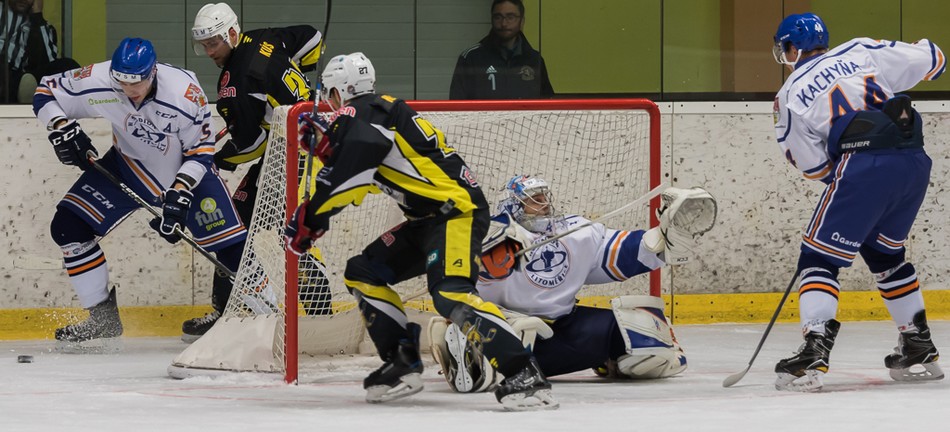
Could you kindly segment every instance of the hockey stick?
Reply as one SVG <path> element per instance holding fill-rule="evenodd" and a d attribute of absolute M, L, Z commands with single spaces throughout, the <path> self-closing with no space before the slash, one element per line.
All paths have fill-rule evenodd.
<path fill-rule="evenodd" d="M 227 126 L 224 126 L 215 136 L 214 142 L 216 143 L 223 139 L 225 135 L 229 133 Z"/>
<path fill-rule="evenodd" d="M 303 178 L 305 182 L 304 191 L 304 198 L 309 200 L 311 191 L 311 180 L 314 155 L 316 143 L 316 136 L 312 135 L 309 140 L 305 166 L 305 172 Z M 321 50 L 317 68 L 317 73 L 322 75 L 322 69 L 329 25 L 332 7 L 332 0 L 326 0 L 325 24 L 321 37 Z M 322 90 L 322 76 L 315 86 L 315 93 L 312 116 L 316 117 L 319 113 L 320 94 Z"/>
<path fill-rule="evenodd" d="M 118 187 L 137 203 L 156 217 L 162 218 L 162 214 L 143 199 L 107 169 L 98 163 L 93 152 L 89 151 L 86 155 L 87 159 L 92 166 Z M 175 233 L 196 250 L 205 257 L 221 271 L 229 277 L 233 279 L 236 274 L 225 266 L 206 250 L 199 245 L 196 241 L 182 231 L 179 227 L 175 227 Z"/>
<path fill-rule="evenodd" d="M 777 318 L 784 304 L 800 274 L 800 270 L 796 270 L 783 295 L 754 352 L 746 368 L 740 372 L 730 375 L 722 382 L 722 386 L 726 388 L 730 387 L 739 382 L 751 368 L 754 361 L 759 353 Z"/>
<path fill-rule="evenodd" d="M 569 230 L 551 237 L 543 241 L 524 248 L 515 253 L 515 257 L 521 257 L 527 252 L 553 242 L 559 239 L 604 220 L 623 212 L 632 207 L 643 203 L 650 200 L 659 195 L 662 191 L 669 186 L 664 182 L 654 188 L 644 195 L 628 203 L 623 206 Z"/>

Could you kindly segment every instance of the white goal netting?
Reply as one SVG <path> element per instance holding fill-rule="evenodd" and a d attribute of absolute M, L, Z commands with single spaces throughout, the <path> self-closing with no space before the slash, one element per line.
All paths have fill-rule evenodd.
<path fill-rule="evenodd" d="M 291 210 L 297 205 L 305 187 L 297 179 L 305 170 L 305 157 L 298 151 L 296 123 L 297 114 L 313 109 L 311 103 L 277 108 L 261 173 L 256 206 L 235 286 L 222 319 L 205 335 L 177 358 L 172 367 L 192 370 L 263 371 L 285 373 L 288 381 L 296 379 L 298 353 L 317 355 L 354 353 L 367 349 L 362 322 L 354 300 L 342 283 L 346 261 L 384 232 L 402 221 L 401 211 L 384 195 L 368 195 L 360 207 L 349 207 L 332 219 L 329 232 L 318 241 L 310 256 L 299 258 L 284 251 L 281 233 Z M 652 102 L 642 100 L 531 101 L 527 102 L 410 102 L 411 106 L 440 130 L 473 171 L 493 207 L 506 181 L 515 174 L 539 175 L 551 184 L 555 202 L 561 211 L 593 218 L 620 207 L 659 184 L 658 112 Z M 432 310 L 423 279 L 417 278 L 394 287 L 407 302 L 410 319 L 421 321 Z M 650 278 L 640 277 L 621 283 L 585 287 L 584 296 L 609 296 L 652 293 Z M 631 229 L 649 227 L 649 207 L 642 206 L 610 219 L 608 226 Z M 654 279 L 652 294 L 658 295 L 658 279 Z"/>

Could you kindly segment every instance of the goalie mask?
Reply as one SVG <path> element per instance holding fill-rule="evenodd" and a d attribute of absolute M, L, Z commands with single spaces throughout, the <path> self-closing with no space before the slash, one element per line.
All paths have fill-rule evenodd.
<path fill-rule="evenodd" d="M 321 91 L 321 99 L 329 104 L 332 90 L 336 88 L 342 103 L 361 95 L 375 93 L 375 70 L 369 59 L 361 52 L 351 54 L 334 56 L 328 63 L 321 76 L 323 87 Z"/>
<path fill-rule="evenodd" d="M 510 179 L 505 186 L 504 191 L 505 195 L 498 205 L 498 211 L 508 213 L 523 227 L 535 233 L 553 233 L 563 218 L 556 210 L 550 188 L 547 182 L 541 178 L 524 175 L 518 175 Z"/>
<path fill-rule="evenodd" d="M 237 15 L 233 11 L 227 3 L 209 3 L 202 7 L 197 14 L 192 28 L 193 46 L 195 53 L 200 56 L 205 55 L 204 49 L 200 42 L 215 37 L 220 37 L 229 47 L 234 48 L 230 41 L 228 34 L 229 30 L 233 28 L 237 34 L 241 33 Z"/>

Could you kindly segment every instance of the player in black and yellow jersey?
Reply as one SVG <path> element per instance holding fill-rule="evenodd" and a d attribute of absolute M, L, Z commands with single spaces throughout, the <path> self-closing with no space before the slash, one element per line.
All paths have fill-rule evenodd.
<path fill-rule="evenodd" d="M 215 154 L 214 162 L 219 169 L 234 171 L 239 164 L 257 161 L 249 170 L 234 192 L 232 199 L 244 224 L 250 224 L 258 188 L 257 184 L 262 164 L 274 108 L 312 99 L 309 83 L 303 72 L 315 69 L 322 49 L 322 34 L 310 25 L 259 29 L 242 33 L 235 12 L 225 3 L 208 4 L 199 9 L 192 30 L 193 43 L 196 54 L 209 56 L 221 70 L 217 86 L 217 110 L 226 123 L 230 138 Z M 190 341 L 205 333 L 221 315 L 228 299 L 232 287 L 224 275 L 216 275 L 212 297 L 213 312 L 204 317 L 186 321 L 183 325 L 184 340 Z M 321 297 L 320 302 L 304 302 L 307 313 L 330 312 L 328 293 L 309 292 L 301 296 Z M 310 283 L 300 283 L 301 287 L 310 286 L 326 286 L 322 273 L 303 277 L 311 277 Z"/>
<path fill-rule="evenodd" d="M 322 75 L 324 99 L 336 113 L 332 123 L 304 113 L 305 133 L 315 133 L 317 154 L 326 164 L 317 177 L 315 193 L 296 211 L 285 232 L 289 248 L 300 255 L 330 228 L 329 219 L 349 204 L 359 205 L 367 193 L 384 193 L 396 201 L 408 219 L 380 236 L 356 256 L 348 260 L 343 280 L 358 302 L 370 336 L 385 364 L 364 380 L 368 403 L 382 403 L 422 391 L 422 365 L 418 349 L 419 326 L 408 321 L 401 298 L 388 286 L 425 273 L 436 312 L 458 324 L 470 339 L 507 379 L 495 390 L 496 397 L 509 410 L 557 408 L 548 383 L 530 352 L 526 350 L 496 305 L 482 300 L 475 290 L 482 239 L 490 226 L 488 204 L 474 176 L 456 150 L 447 145 L 444 134 L 398 98 L 375 94 L 375 69 L 362 52 L 332 58 Z"/>

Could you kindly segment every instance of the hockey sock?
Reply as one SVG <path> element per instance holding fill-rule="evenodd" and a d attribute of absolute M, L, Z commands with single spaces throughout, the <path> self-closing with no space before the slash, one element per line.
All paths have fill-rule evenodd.
<path fill-rule="evenodd" d="M 803 270 L 799 290 L 799 304 L 802 328 L 804 333 L 813 332 L 824 333 L 826 322 L 836 317 L 840 287 L 836 277 L 837 269 L 832 270 L 825 268 L 811 267 Z"/>
<path fill-rule="evenodd" d="M 109 278 L 106 260 L 103 252 L 95 238 L 96 234 L 88 224 L 71 211 L 58 206 L 50 226 L 50 232 L 53 239 L 61 248 L 63 254 L 65 267 L 71 283 L 83 307 L 90 308 L 106 300 L 109 296 L 108 285 Z"/>
<path fill-rule="evenodd" d="M 900 331 L 914 330 L 913 321 L 913 316 L 924 309 L 924 303 L 915 269 L 912 264 L 906 262 L 890 270 L 875 274 L 879 291 L 889 312 Z"/>

